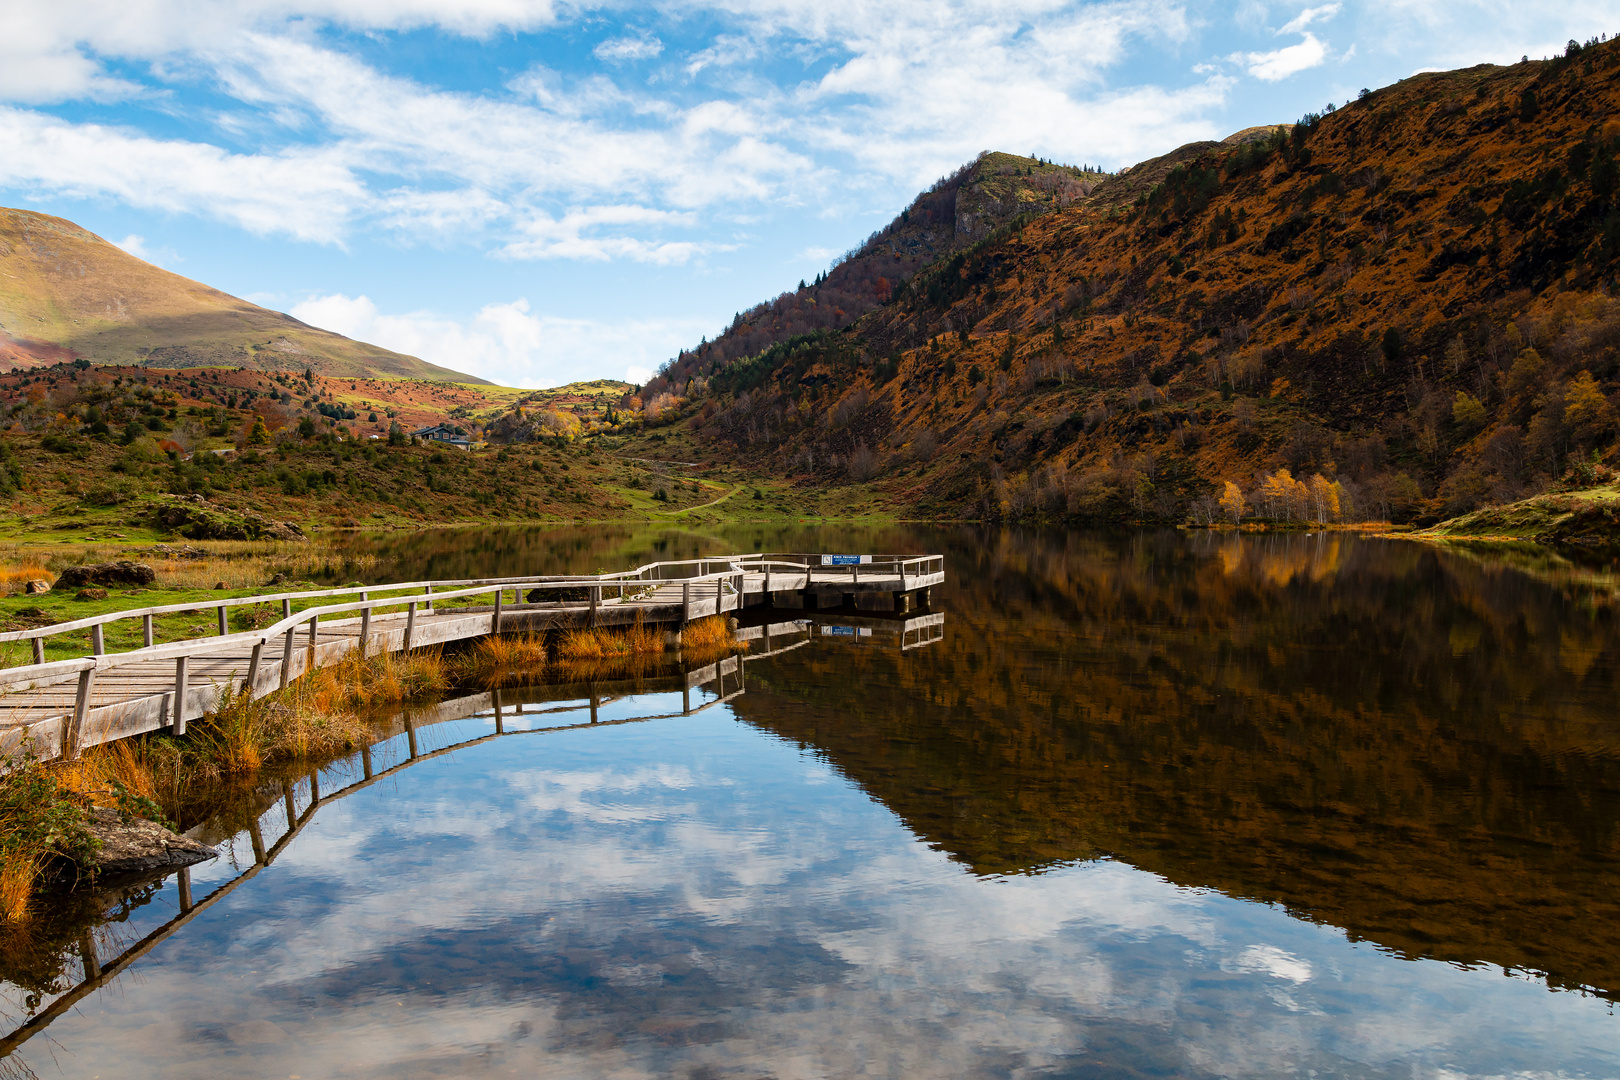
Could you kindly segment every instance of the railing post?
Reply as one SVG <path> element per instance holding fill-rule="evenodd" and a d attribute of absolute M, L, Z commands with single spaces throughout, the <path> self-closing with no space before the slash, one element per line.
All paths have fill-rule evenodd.
<path fill-rule="evenodd" d="M 279 689 L 286 690 L 290 680 L 290 668 L 295 646 L 295 627 L 290 627 L 286 629 L 282 661 L 279 679 Z"/>
<path fill-rule="evenodd" d="M 257 673 L 260 665 L 265 642 L 262 638 L 254 644 L 251 654 L 249 667 L 245 686 L 248 697 L 252 697 L 256 690 Z"/>
<path fill-rule="evenodd" d="M 32 645 L 33 659 L 34 663 L 39 664 L 44 662 L 44 652 L 43 637 L 36 637 L 32 639 Z"/>
<path fill-rule="evenodd" d="M 408 739 L 409 755 L 410 759 L 415 759 L 418 755 L 416 732 L 413 724 L 409 716 L 404 719 Z"/>
<path fill-rule="evenodd" d="M 491 624 L 491 634 L 498 634 L 500 631 L 502 608 L 503 589 L 498 588 L 495 590 L 494 605 Z"/>
<path fill-rule="evenodd" d="M 185 703 L 188 689 L 187 683 L 188 675 L 188 657 L 181 656 L 176 659 L 176 668 L 174 690 L 174 703 L 172 714 L 174 734 L 178 736 L 186 733 Z"/>
<path fill-rule="evenodd" d="M 366 657 L 368 653 L 371 614 L 371 610 L 369 606 L 362 610 L 359 648 L 362 658 Z"/>
<path fill-rule="evenodd" d="M 282 784 L 284 796 L 284 805 L 289 833 L 296 828 L 297 820 L 293 792 L 291 784 L 284 780 Z"/>
<path fill-rule="evenodd" d="M 85 724 L 94 683 L 95 670 L 92 666 L 80 672 L 76 693 L 73 713 L 63 734 L 62 755 L 65 759 L 76 759 L 79 755 Z"/>
<path fill-rule="evenodd" d="M 250 840 L 254 856 L 255 865 L 266 865 L 267 858 L 260 828 L 259 819 L 255 816 L 250 821 L 248 828 Z"/>
<path fill-rule="evenodd" d="M 143 626 L 143 641 L 144 647 L 151 648 L 154 643 L 154 639 L 153 616 L 149 614 L 143 616 L 142 620 Z"/>
<path fill-rule="evenodd" d="M 317 665 L 317 656 L 316 652 L 318 640 L 318 615 L 312 615 L 308 623 L 309 629 L 307 650 L 308 654 L 305 671 L 306 673 L 314 671 Z"/>
<path fill-rule="evenodd" d="M 431 584 L 425 587 L 425 594 L 428 598 L 425 605 L 425 609 L 430 615 L 433 611 L 433 603 L 432 599 L 433 587 Z"/>
<path fill-rule="evenodd" d="M 370 744 L 364 744 L 361 749 L 361 753 L 363 768 L 363 777 L 368 780 L 372 778 L 373 773 L 373 769 L 371 757 L 371 748 Z"/>
<path fill-rule="evenodd" d="M 602 589 L 600 585 L 591 587 L 589 591 L 590 601 L 589 627 L 594 629 L 597 625 L 598 615 L 598 606 Z"/>
<path fill-rule="evenodd" d="M 690 580 L 683 581 L 682 590 L 682 605 L 681 628 L 684 628 L 691 618 L 691 594 Z"/>
<path fill-rule="evenodd" d="M 413 601 L 408 604 L 407 620 L 402 647 L 402 652 L 407 653 L 411 650 L 412 646 L 417 607 L 417 603 Z"/>
<path fill-rule="evenodd" d="M 102 624 L 98 623 L 91 627 L 92 651 L 94 655 L 103 655 L 105 651 L 104 642 L 104 632 Z"/>
<path fill-rule="evenodd" d="M 287 598 L 283 598 L 281 602 L 282 606 L 282 619 L 290 618 L 291 612 L 291 600 Z"/>
<path fill-rule="evenodd" d="M 228 610 L 226 605 L 221 604 L 217 606 L 217 612 L 218 632 L 219 636 L 225 636 L 229 634 L 228 625 Z"/>
<path fill-rule="evenodd" d="M 179 905 L 182 912 L 189 912 L 193 905 L 191 890 L 190 867 L 181 867 L 177 874 L 177 886 Z"/>
<path fill-rule="evenodd" d="M 494 712 L 496 734 L 504 734 L 504 721 L 499 687 L 491 688 L 491 695 Z"/>

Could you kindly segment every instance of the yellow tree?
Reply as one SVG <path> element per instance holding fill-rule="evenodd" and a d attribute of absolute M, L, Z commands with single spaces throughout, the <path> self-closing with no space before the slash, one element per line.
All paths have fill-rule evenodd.
<path fill-rule="evenodd" d="M 1589 371 L 1582 370 L 1569 384 L 1565 397 L 1565 419 L 1574 428 L 1577 440 L 1583 446 L 1589 445 L 1606 433 L 1613 421 L 1613 412 L 1609 402 Z"/>
<path fill-rule="evenodd" d="M 1234 525 L 1238 524 L 1246 508 L 1243 495 L 1237 484 L 1227 480 L 1224 492 L 1220 499 L 1219 504 L 1223 511 L 1230 516 Z"/>
<path fill-rule="evenodd" d="M 1290 517 L 1295 494 L 1295 482 L 1288 468 L 1281 468 L 1276 473 L 1265 476 L 1262 482 L 1262 495 L 1266 502 L 1269 516 L 1273 518 L 1285 515 Z"/>
<path fill-rule="evenodd" d="M 1337 483 L 1329 481 L 1319 473 L 1312 476 L 1309 484 L 1311 499 L 1317 520 L 1319 524 L 1326 524 L 1328 520 L 1338 518 L 1340 511 L 1340 488 Z"/>

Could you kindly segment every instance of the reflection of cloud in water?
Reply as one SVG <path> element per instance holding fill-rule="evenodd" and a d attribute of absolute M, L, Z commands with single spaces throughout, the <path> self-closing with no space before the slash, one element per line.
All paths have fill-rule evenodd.
<path fill-rule="evenodd" d="M 1504 1072 L 1549 1066 L 1614 1072 L 1612 1025 L 1601 1004 L 1479 971 L 1399 961 L 1271 908 L 1176 886 L 1117 862 L 1096 862 L 1029 877 L 980 878 L 909 836 L 885 807 L 811 765 L 791 747 L 718 717 L 554 736 L 543 753 L 510 739 L 409 769 L 390 791 L 366 791 L 324 810 L 278 864 L 191 925 L 125 980 L 52 1028 L 66 1072 L 105 1075 L 595 1076 L 1017 1076 L 1087 1069 L 1236 1076 L 1284 1072 Z"/>

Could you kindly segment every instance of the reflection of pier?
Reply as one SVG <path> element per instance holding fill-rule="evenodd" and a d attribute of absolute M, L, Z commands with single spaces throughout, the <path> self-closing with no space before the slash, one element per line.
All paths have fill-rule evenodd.
<path fill-rule="evenodd" d="M 30 741 L 41 757 L 74 756 L 85 747 L 159 729 L 184 734 L 187 722 L 213 709 L 223 689 L 266 693 L 359 650 L 363 654 L 397 652 L 506 632 L 537 632 L 646 623 L 678 630 L 693 620 L 764 606 L 803 610 L 845 606 L 902 613 L 927 607 L 932 588 L 945 580 L 942 556 L 768 554 L 662 562 L 615 574 L 423 582 L 275 594 L 130 610 L 32 629 L 0 633 L 0 642 L 29 643 L 34 663 L 0 670 L 0 753 Z M 155 620 L 168 616 L 205 619 L 211 607 L 218 633 L 155 644 Z M 44 642 L 65 635 L 86 636 L 90 655 L 45 663 Z M 140 623 L 144 647 L 120 653 L 105 652 L 108 625 Z M 280 618 L 261 630 L 231 632 L 232 614 L 273 618 L 278 606 Z"/>
<path fill-rule="evenodd" d="M 319 767 L 302 779 L 260 788 L 247 833 L 254 861 L 245 871 L 194 900 L 189 868 L 176 872 L 180 913 L 112 958 L 102 960 L 88 929 L 79 938 L 82 980 L 0 1041 L 0 1060 L 5 1058 L 93 992 L 105 986 L 210 907 L 218 903 L 277 859 L 321 808 L 424 762 L 499 739 L 693 716 L 746 693 L 746 665 L 804 647 L 823 636 L 816 631 L 835 624 L 797 618 L 739 629 L 737 638 L 753 646 L 749 653 L 727 656 L 703 666 L 649 679 L 490 690 L 403 711 L 377 732 L 380 738 L 337 765 L 359 766 L 359 778 L 323 795 Z M 423 745 L 432 728 L 480 716 L 493 718 L 494 732 L 432 748 Z M 681 709 L 603 719 L 601 713 L 619 703 L 647 694 L 681 694 Z M 925 642 L 901 643 L 924 626 L 943 628 L 942 614 L 892 622 L 895 630 L 883 637 L 869 635 L 865 643 L 912 649 Z M 206 823 L 187 832 L 190 837 L 218 846 L 237 834 L 213 830 Z M 403 734 L 405 755 L 393 764 L 379 764 L 376 751 Z M 267 842 L 263 821 L 279 805 L 284 810 L 285 832 Z M 708 688 L 709 698 L 694 704 L 693 694 Z"/>

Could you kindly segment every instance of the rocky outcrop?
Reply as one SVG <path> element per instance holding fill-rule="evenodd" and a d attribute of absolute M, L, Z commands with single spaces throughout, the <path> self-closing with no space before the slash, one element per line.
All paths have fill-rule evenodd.
<path fill-rule="evenodd" d="M 299 541 L 307 539 L 301 528 L 292 522 L 279 522 L 250 511 L 239 512 L 213 506 L 199 495 L 159 497 L 148 506 L 149 517 L 158 526 L 193 540 L 225 539 L 234 540 L 250 540 L 267 539 L 289 541 Z"/>
<path fill-rule="evenodd" d="M 123 819 L 118 811 L 108 808 L 95 808 L 88 826 L 90 834 L 101 843 L 92 868 L 100 875 L 124 875 L 188 866 L 218 856 L 214 849 L 180 835 L 154 822 L 139 818 Z"/>
<path fill-rule="evenodd" d="M 120 585 L 146 586 L 154 583 L 156 575 L 154 569 L 149 565 L 126 560 L 96 564 L 87 564 L 68 567 L 61 572 L 55 583 L 57 589 L 78 588 L 97 585 L 103 586 Z"/>

